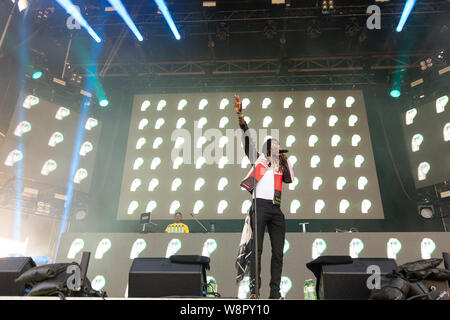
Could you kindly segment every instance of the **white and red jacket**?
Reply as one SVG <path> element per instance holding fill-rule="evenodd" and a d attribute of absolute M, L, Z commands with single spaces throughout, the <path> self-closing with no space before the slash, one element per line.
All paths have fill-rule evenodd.
<path fill-rule="evenodd" d="M 269 165 L 269 161 L 264 153 L 257 152 L 257 158 L 255 162 L 255 168 L 252 167 L 240 185 L 248 191 L 252 193 L 257 184 L 263 177 L 270 168 Z M 281 204 L 282 186 L 283 182 L 287 183 L 291 183 L 294 178 L 293 168 L 287 159 L 281 163 L 278 170 L 273 169 L 274 183 L 274 190 L 273 203 L 278 206 Z M 250 158 L 250 153 L 256 152 L 254 145 L 249 135 L 244 135 L 244 147 L 246 155 Z M 240 126 L 244 133 L 248 130 L 247 124 L 242 120 Z"/>

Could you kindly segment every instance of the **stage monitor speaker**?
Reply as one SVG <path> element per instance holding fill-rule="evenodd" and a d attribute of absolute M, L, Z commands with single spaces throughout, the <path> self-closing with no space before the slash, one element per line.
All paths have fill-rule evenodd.
<path fill-rule="evenodd" d="M 35 262 L 29 257 L 12 257 L 8 258 L 0 258 L 0 296 L 24 296 L 25 292 L 25 284 L 16 284 L 14 280 L 20 276 L 23 273 L 32 268 L 36 266 Z"/>
<path fill-rule="evenodd" d="M 397 266 L 394 259 L 380 258 L 355 258 L 352 263 L 347 264 L 329 265 L 323 265 L 319 285 L 319 299 L 344 300 L 368 300 L 371 290 L 368 286 L 367 283 L 369 276 L 373 276 L 373 274 L 368 267 L 373 266 L 379 267 L 380 275 L 386 275 L 392 273 Z"/>
<path fill-rule="evenodd" d="M 202 264 L 196 264 L 173 263 L 168 258 L 137 258 L 134 259 L 129 272 L 128 297 L 202 297 Z"/>

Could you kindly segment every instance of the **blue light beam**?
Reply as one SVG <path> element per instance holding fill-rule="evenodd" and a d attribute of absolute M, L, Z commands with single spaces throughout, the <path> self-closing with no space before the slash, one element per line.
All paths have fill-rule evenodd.
<path fill-rule="evenodd" d="M 81 14 L 75 5 L 69 0 L 56 0 L 66 11 L 66 12 L 74 18 L 91 36 L 97 43 L 101 43 L 101 39 L 90 26 L 88 23 Z"/>
<path fill-rule="evenodd" d="M 401 32 L 416 2 L 416 0 L 408 0 L 405 5 L 401 16 L 400 20 L 396 29 L 397 32 Z"/>
<path fill-rule="evenodd" d="M 170 14 L 170 13 L 164 1 L 165 0 L 154 0 L 156 4 L 157 4 L 160 11 L 163 15 L 173 33 L 176 39 L 180 41 L 181 37 Z"/>
<path fill-rule="evenodd" d="M 120 0 L 108 0 L 109 2 L 114 8 L 131 30 L 139 41 L 143 41 L 143 37 L 132 20 L 127 11 Z"/>

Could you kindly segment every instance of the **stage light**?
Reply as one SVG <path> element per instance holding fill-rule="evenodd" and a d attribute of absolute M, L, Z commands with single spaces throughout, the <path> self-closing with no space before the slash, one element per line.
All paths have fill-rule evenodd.
<path fill-rule="evenodd" d="M 294 121 L 294 117 L 292 116 L 287 116 L 285 119 L 285 127 L 290 127 Z"/>
<path fill-rule="evenodd" d="M 132 248 L 131 249 L 129 258 L 132 260 L 138 257 L 140 253 L 142 253 L 145 249 L 147 245 L 146 241 L 143 239 L 137 239 L 133 244 Z"/>
<path fill-rule="evenodd" d="M 130 190 L 131 192 L 135 192 L 141 185 L 141 183 L 142 183 L 140 179 L 136 178 L 137 179 L 134 179 L 131 185 Z"/>
<path fill-rule="evenodd" d="M 428 238 L 424 238 L 421 242 L 421 258 L 424 259 L 431 259 L 431 256 L 433 252 L 434 252 L 436 248 L 436 244 L 435 243 L 432 239 Z"/>
<path fill-rule="evenodd" d="M 41 170 L 41 175 L 47 176 L 53 171 L 57 169 L 57 165 L 56 161 L 50 159 L 46 161 Z"/>
<path fill-rule="evenodd" d="M 358 178 L 358 189 L 360 190 L 364 190 L 366 186 L 368 183 L 368 179 L 366 177 L 362 176 Z"/>
<path fill-rule="evenodd" d="M 242 205 L 241 209 L 241 213 L 243 214 L 247 214 L 249 211 L 252 204 L 253 203 L 249 200 L 245 200 Z"/>
<path fill-rule="evenodd" d="M 432 203 L 420 203 L 422 204 L 418 204 L 418 212 L 421 217 L 426 219 L 430 219 L 434 217 L 435 213 L 434 207 Z"/>
<path fill-rule="evenodd" d="M 407 0 L 403 9 L 403 11 L 399 22 L 396 29 L 397 32 L 401 32 L 415 4 L 416 0 Z"/>
<path fill-rule="evenodd" d="M 195 191 L 200 191 L 201 189 L 205 184 L 205 179 L 201 178 L 198 178 L 195 183 L 194 190 Z"/>
<path fill-rule="evenodd" d="M 337 100 L 333 97 L 328 97 L 326 103 L 326 107 L 328 108 L 332 108 L 334 104 L 336 101 Z"/>
<path fill-rule="evenodd" d="M 217 209 L 217 213 L 219 214 L 223 214 L 223 213 L 228 206 L 228 202 L 225 200 L 221 200 L 218 205 Z"/>
<path fill-rule="evenodd" d="M 184 161 L 182 157 L 177 157 L 173 163 L 173 169 L 176 170 L 182 165 Z"/>
<path fill-rule="evenodd" d="M 309 117 L 308 115 L 307 122 L 307 127 L 312 127 L 313 125 L 316 121 L 317 120 L 315 116 L 311 115 Z"/>
<path fill-rule="evenodd" d="M 293 99 L 289 97 L 288 97 L 284 99 L 283 106 L 285 109 L 291 107 L 289 106 L 293 103 Z"/>
<path fill-rule="evenodd" d="M 103 258 L 105 253 L 110 249 L 112 245 L 110 240 L 107 238 L 105 238 L 101 240 L 98 245 L 95 254 L 95 259 L 101 259 Z"/>
<path fill-rule="evenodd" d="M 19 137 L 20 137 L 24 134 L 30 131 L 31 131 L 32 128 L 30 123 L 27 121 L 21 121 L 17 126 L 14 132 L 14 136 L 15 135 Z"/>
<path fill-rule="evenodd" d="M 141 111 L 146 111 L 151 105 L 150 101 L 146 100 L 141 104 Z"/>
<path fill-rule="evenodd" d="M 139 41 L 143 41 L 143 38 L 141 34 L 132 20 L 127 11 L 120 0 L 108 0 L 109 2 L 114 8 L 131 30 Z"/>
<path fill-rule="evenodd" d="M 74 4 L 69 0 L 56 0 L 66 11 L 66 12 L 76 20 L 91 36 L 97 43 L 101 43 L 101 39 L 90 26 L 81 14 L 80 12 Z"/>
<path fill-rule="evenodd" d="M 420 147 L 420 146 L 422 143 L 424 138 L 423 137 L 421 134 L 416 134 L 412 137 L 411 146 L 412 152 L 416 152 L 419 151 Z"/>
<path fill-rule="evenodd" d="M 334 127 L 338 121 L 338 117 L 335 115 L 331 115 L 329 119 L 329 125 L 330 127 Z"/>
<path fill-rule="evenodd" d="M 311 108 L 312 104 L 314 103 L 314 99 L 312 97 L 308 97 L 307 99 L 306 97 L 305 104 L 305 108 Z"/>
<path fill-rule="evenodd" d="M 401 251 L 402 247 L 402 245 L 400 241 L 398 239 L 394 238 L 390 238 L 387 243 L 387 257 L 391 259 L 397 259 L 397 254 Z"/>
<path fill-rule="evenodd" d="M 180 207 L 180 202 L 177 200 L 175 200 L 171 203 L 169 213 L 171 214 L 175 214 L 178 210 Z"/>
<path fill-rule="evenodd" d="M 345 185 L 346 185 L 347 181 L 346 181 L 345 177 L 341 177 L 343 176 L 339 177 L 338 178 L 336 184 L 336 189 L 339 190 L 343 190 Z"/>
<path fill-rule="evenodd" d="M 295 177 L 292 183 L 288 184 L 289 190 L 295 190 L 296 187 L 299 183 L 299 179 L 296 177 Z"/>
<path fill-rule="evenodd" d="M 88 174 L 87 170 L 83 168 L 79 168 L 76 173 L 74 179 L 73 183 L 79 184 L 85 179 L 87 178 Z"/>
<path fill-rule="evenodd" d="M 331 141 L 331 146 L 333 147 L 337 147 L 337 146 L 341 140 L 341 137 L 338 135 L 336 134 L 332 136 Z"/>
<path fill-rule="evenodd" d="M 36 80 L 41 78 L 43 74 L 42 71 L 37 71 L 32 74 L 32 79 L 35 79 Z"/>
<path fill-rule="evenodd" d="M 58 132 L 54 132 L 50 138 L 48 144 L 50 147 L 54 147 L 58 144 L 62 142 L 64 139 L 64 137 L 62 133 Z"/>
<path fill-rule="evenodd" d="M 308 146 L 310 147 L 314 147 L 315 145 L 319 140 L 317 136 L 315 135 L 311 135 L 308 140 Z"/>
<path fill-rule="evenodd" d="M 80 149 L 80 156 L 85 156 L 90 152 L 93 150 L 93 146 L 91 142 L 87 141 L 85 141 L 82 145 Z"/>
<path fill-rule="evenodd" d="M 163 118 L 159 118 L 156 122 L 155 125 L 155 129 L 158 130 L 164 125 L 165 121 Z"/>
<path fill-rule="evenodd" d="M 372 204 L 370 200 L 366 199 L 365 198 L 362 202 L 361 207 L 361 211 L 363 214 L 367 214 L 370 209 L 372 206 Z"/>
<path fill-rule="evenodd" d="M 298 210 L 301 206 L 301 204 L 299 200 L 294 200 L 291 202 L 290 209 L 290 213 L 292 214 L 296 214 Z"/>
<path fill-rule="evenodd" d="M 97 126 L 98 124 L 98 120 L 95 119 L 90 117 L 91 118 L 88 118 L 86 122 L 85 129 L 90 131 L 91 130 Z"/>
<path fill-rule="evenodd" d="M 220 120 L 219 124 L 219 128 L 223 128 L 229 123 L 229 119 L 226 117 L 222 117 Z"/>
<path fill-rule="evenodd" d="M 182 117 L 183 118 L 179 118 L 177 122 L 176 127 L 178 129 L 182 128 L 185 123 L 186 123 L 186 119 Z"/>
<path fill-rule="evenodd" d="M 229 100 L 225 98 L 221 100 L 220 104 L 220 108 L 221 110 L 225 109 L 228 104 L 229 104 Z"/>
<path fill-rule="evenodd" d="M 263 102 L 262 103 L 262 107 L 263 109 L 267 109 L 268 107 L 271 103 L 271 99 L 269 98 L 264 98 Z"/>
<path fill-rule="evenodd" d="M 149 183 L 148 187 L 148 191 L 151 192 L 153 192 L 159 184 L 159 180 L 155 178 L 152 178 Z"/>
<path fill-rule="evenodd" d="M 396 98 L 400 97 L 401 93 L 399 89 L 391 89 L 390 94 L 391 97 Z"/>
<path fill-rule="evenodd" d="M 354 166 L 357 168 L 361 167 L 361 166 L 364 162 L 365 160 L 363 156 L 362 155 L 358 155 L 356 156 L 355 157 L 354 162 Z"/>
<path fill-rule="evenodd" d="M 109 101 L 106 99 L 104 98 L 99 101 L 99 105 L 103 108 L 107 107 L 109 105 Z"/>
<path fill-rule="evenodd" d="M 179 101 L 177 108 L 179 110 L 183 110 L 187 104 L 187 100 L 183 99 Z"/>
<path fill-rule="evenodd" d="M 418 180 L 421 181 L 425 180 L 429 171 L 430 171 L 431 167 L 429 163 L 427 162 L 421 162 L 418 167 Z"/>
<path fill-rule="evenodd" d="M 156 209 L 157 205 L 156 201 L 152 201 L 154 200 L 150 201 L 149 201 L 146 207 L 146 212 L 152 212 Z"/>
<path fill-rule="evenodd" d="M 194 214 L 198 214 L 201 210 L 202 208 L 203 210 L 204 205 L 203 201 L 199 200 L 197 200 L 194 205 L 193 212 Z"/>
<path fill-rule="evenodd" d="M 316 177 L 313 179 L 313 183 L 312 188 L 314 190 L 319 190 L 321 185 L 322 185 L 323 181 L 321 177 Z"/>
<path fill-rule="evenodd" d="M 339 168 L 343 162 L 344 160 L 344 158 L 340 155 L 336 155 L 334 158 L 333 164 L 335 168 Z"/>
<path fill-rule="evenodd" d="M 133 201 L 129 204 L 127 212 L 128 215 L 132 215 L 139 206 L 138 202 L 137 201 Z"/>
<path fill-rule="evenodd" d="M 228 184 L 228 179 L 224 177 L 223 177 L 219 180 L 218 185 L 218 191 L 223 191 L 224 189 Z"/>
<path fill-rule="evenodd" d="M 316 168 L 320 162 L 320 157 L 316 155 L 312 156 L 311 159 L 310 164 L 311 168 Z"/>
<path fill-rule="evenodd" d="M 205 157 L 199 157 L 196 162 L 196 169 L 201 169 L 202 167 L 206 162 L 206 161 Z"/>
<path fill-rule="evenodd" d="M 340 201 L 339 208 L 339 213 L 344 214 L 346 213 L 350 205 L 349 201 L 345 199 L 344 199 Z"/>
<path fill-rule="evenodd" d="M 182 182 L 183 181 L 179 178 L 175 178 L 172 183 L 171 187 L 171 191 L 177 191 L 180 186 L 181 186 Z"/>
<path fill-rule="evenodd" d="M 359 118 L 355 115 L 350 115 L 349 118 L 348 122 L 350 127 L 356 126 L 354 125 L 357 123 L 358 119 Z"/>
<path fill-rule="evenodd" d="M 62 120 L 70 115 L 70 111 L 69 109 L 64 107 L 60 107 L 57 112 L 55 116 L 55 119 L 60 120 Z"/>
<path fill-rule="evenodd" d="M 158 6 L 159 10 L 163 15 L 173 33 L 176 39 L 180 41 L 181 37 L 179 33 L 167 7 L 164 1 L 165 0 L 154 0 L 155 2 Z"/>
<path fill-rule="evenodd" d="M 449 99 L 447 95 L 441 97 L 437 99 L 436 100 L 436 113 L 441 113 L 445 111 L 445 108 L 448 103 Z"/>
<path fill-rule="evenodd" d="M 137 170 L 141 167 L 144 162 L 143 158 L 141 157 L 140 157 L 136 159 L 133 165 L 133 170 Z"/>
<path fill-rule="evenodd" d="M 154 170 L 160 165 L 161 161 L 162 160 L 158 157 L 157 157 L 153 159 L 151 163 L 150 169 L 153 170 Z"/>
<path fill-rule="evenodd" d="M 352 137 L 351 143 L 353 147 L 354 147 L 358 146 L 361 140 L 361 138 L 358 134 L 354 134 Z"/>
<path fill-rule="evenodd" d="M 139 138 L 136 144 L 136 150 L 140 150 L 141 149 L 144 144 L 145 146 L 146 140 L 146 139 L 142 137 L 140 138 Z"/>

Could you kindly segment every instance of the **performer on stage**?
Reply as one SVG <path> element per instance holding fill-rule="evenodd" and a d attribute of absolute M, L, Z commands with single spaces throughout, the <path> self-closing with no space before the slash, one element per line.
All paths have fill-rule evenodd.
<path fill-rule="evenodd" d="M 265 229 L 268 228 L 269 235 L 272 249 L 271 267 L 270 293 L 269 298 L 276 299 L 281 299 L 280 286 L 283 263 L 283 251 L 285 239 L 285 217 L 280 207 L 282 190 L 282 182 L 291 183 L 294 178 L 293 168 L 286 157 L 285 153 L 279 153 L 280 148 L 279 143 L 276 139 L 267 139 L 263 146 L 262 152 L 257 152 L 254 144 L 249 134 L 245 134 L 249 130 L 242 111 L 242 103 L 238 95 L 235 95 L 235 110 L 238 116 L 240 128 L 244 131 L 244 144 L 245 153 L 252 163 L 255 163 L 256 168 L 251 168 L 249 172 L 240 185 L 251 193 L 256 187 L 256 197 L 258 257 L 258 282 L 259 284 L 258 293 L 261 286 L 260 276 L 261 268 L 261 256 L 263 248 L 263 242 Z M 250 284 L 251 294 L 250 298 L 259 298 L 256 294 L 256 284 L 255 251 L 253 248 L 250 260 Z M 254 209 L 255 203 L 253 202 L 250 212 L 250 222 L 253 238 L 255 233 L 254 218 Z"/>
<path fill-rule="evenodd" d="M 180 212 L 176 212 L 175 215 L 175 222 L 171 224 L 168 225 L 165 230 L 166 233 L 189 233 L 189 229 L 187 225 L 183 223 L 182 222 L 182 213 Z"/>

